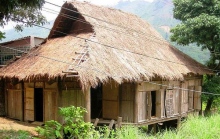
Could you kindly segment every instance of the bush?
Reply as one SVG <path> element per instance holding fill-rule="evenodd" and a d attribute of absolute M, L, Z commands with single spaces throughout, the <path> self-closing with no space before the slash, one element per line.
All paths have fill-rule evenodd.
<path fill-rule="evenodd" d="M 40 138 L 50 139 L 59 138 L 66 138 L 70 139 L 74 138 L 81 139 L 86 139 L 90 138 L 91 139 L 96 138 L 100 138 L 100 135 L 98 131 L 95 131 L 93 124 L 84 122 L 83 117 L 83 116 L 86 111 L 84 108 L 71 106 L 70 107 L 60 108 L 59 113 L 60 111 L 60 114 L 63 118 L 64 119 L 64 123 L 62 124 L 58 122 L 53 120 L 49 121 L 46 122 L 44 127 L 37 127 L 36 131 L 39 133 Z"/>

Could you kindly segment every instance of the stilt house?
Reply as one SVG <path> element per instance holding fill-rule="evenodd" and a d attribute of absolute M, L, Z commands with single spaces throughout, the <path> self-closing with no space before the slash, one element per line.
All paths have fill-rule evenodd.
<path fill-rule="evenodd" d="M 0 69 L 1 85 L 1 92 L 5 97 L 5 108 L 6 116 L 14 119 L 18 119 L 22 121 L 34 121 L 61 120 L 58 114 L 58 108 L 72 105 L 85 107 L 88 112 L 85 116 L 85 121 L 91 121 L 92 119 L 99 118 L 104 120 L 115 119 L 122 117 L 123 123 L 146 124 L 159 123 L 187 116 L 188 113 L 200 111 L 201 107 L 200 93 L 186 90 L 187 89 L 201 91 L 202 75 L 211 72 L 202 65 L 173 47 L 161 37 L 149 23 L 132 14 L 110 8 L 93 5 L 89 3 L 74 2 L 64 3 L 60 12 L 48 37 L 48 40 L 40 46 L 34 47 L 29 53 L 7 66 Z M 184 90 L 176 88 L 186 88 Z"/>

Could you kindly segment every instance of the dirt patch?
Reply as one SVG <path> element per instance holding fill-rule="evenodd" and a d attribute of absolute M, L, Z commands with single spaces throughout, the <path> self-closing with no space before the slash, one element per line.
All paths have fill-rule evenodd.
<path fill-rule="evenodd" d="M 37 131 L 36 133 L 35 128 L 38 126 L 29 123 L 23 122 L 18 121 L 2 117 L 0 117 L 0 130 L 17 130 L 15 131 L 21 130 L 30 132 L 33 135 L 37 135 Z"/>

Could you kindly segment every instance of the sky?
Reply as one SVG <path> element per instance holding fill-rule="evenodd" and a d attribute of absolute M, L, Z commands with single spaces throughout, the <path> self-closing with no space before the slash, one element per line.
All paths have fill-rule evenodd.
<path fill-rule="evenodd" d="M 94 4 L 99 5 L 107 6 L 111 6 L 118 5 L 116 4 L 120 1 L 136 1 L 134 0 L 76 0 L 79 1 L 87 1 Z M 48 12 L 44 11 L 42 11 L 42 14 L 46 17 L 48 21 L 54 20 L 56 18 L 58 13 L 56 14 L 52 14 Z M 46 8 L 52 9 L 58 12 L 60 11 L 60 8 L 47 3 L 44 4 L 46 5 L 42 6 Z M 66 0 L 45 0 L 52 3 L 53 3 L 57 5 L 62 6 L 63 4 Z M 9 22 L 8 25 L 7 25 L 3 28 L 0 27 L 1 32 L 2 31 L 10 29 L 12 29 L 14 25 L 15 27 L 15 23 L 11 22 Z M 151 2 L 155 0 L 153 0 L 146 0 L 144 1 Z"/>

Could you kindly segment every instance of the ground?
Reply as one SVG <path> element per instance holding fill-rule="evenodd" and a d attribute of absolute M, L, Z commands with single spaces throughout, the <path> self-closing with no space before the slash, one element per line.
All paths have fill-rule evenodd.
<path fill-rule="evenodd" d="M 0 130 L 21 130 L 30 132 L 33 135 L 37 135 L 37 132 L 35 131 L 35 127 L 37 127 L 37 125 L 35 125 L 27 123 L 14 120 L 2 117 L 0 117 Z"/>

